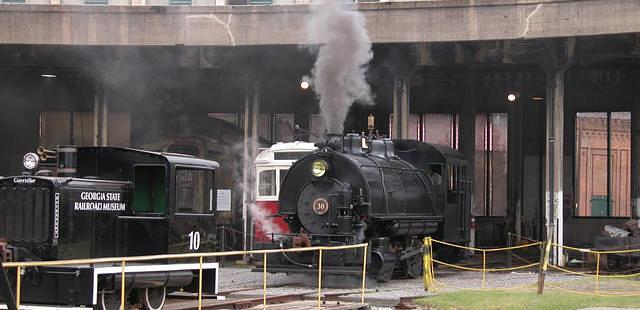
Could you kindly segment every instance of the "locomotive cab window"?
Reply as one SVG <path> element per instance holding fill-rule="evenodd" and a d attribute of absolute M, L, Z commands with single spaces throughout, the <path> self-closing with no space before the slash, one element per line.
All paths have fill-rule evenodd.
<path fill-rule="evenodd" d="M 458 168 L 459 167 L 450 165 L 447 167 L 448 175 L 448 191 L 452 192 L 456 192 L 458 189 Z"/>
<path fill-rule="evenodd" d="M 448 203 L 456 203 L 460 202 L 461 196 L 464 192 L 464 188 L 460 181 L 464 180 L 464 167 L 451 165 L 447 165 L 448 182 L 447 180 L 448 185 L 447 190 L 448 191 L 447 198 Z"/>
<path fill-rule="evenodd" d="M 433 185 L 438 185 L 438 186 L 442 184 L 442 164 L 436 163 L 438 164 L 429 164 L 427 168 L 426 173 L 429 177 Z"/>
<path fill-rule="evenodd" d="M 163 214 L 166 210 L 166 194 L 165 189 L 166 185 L 165 168 L 164 166 L 136 166 L 134 169 L 134 186 L 133 209 L 134 213 L 156 213 Z"/>
<path fill-rule="evenodd" d="M 201 169 L 183 168 L 176 168 L 175 184 L 176 202 L 176 212 L 181 213 L 210 214 L 215 210 L 214 185 L 214 171 Z"/>

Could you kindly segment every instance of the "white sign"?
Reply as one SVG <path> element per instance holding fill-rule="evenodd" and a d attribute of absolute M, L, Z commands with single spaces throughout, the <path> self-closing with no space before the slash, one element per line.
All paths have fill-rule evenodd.
<path fill-rule="evenodd" d="M 231 190 L 229 189 L 218 189 L 217 192 L 217 211 L 231 211 Z"/>

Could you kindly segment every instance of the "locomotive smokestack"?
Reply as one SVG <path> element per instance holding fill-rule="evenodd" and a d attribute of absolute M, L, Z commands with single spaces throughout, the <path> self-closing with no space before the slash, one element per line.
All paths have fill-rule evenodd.
<path fill-rule="evenodd" d="M 74 145 L 58 145 L 57 148 L 57 172 L 58 176 L 65 177 L 75 177 L 77 170 L 77 147 Z"/>
<path fill-rule="evenodd" d="M 320 101 L 320 110 L 326 130 L 333 133 L 342 133 L 344 121 L 352 103 L 357 100 L 364 103 L 372 103 L 370 88 L 365 78 L 369 63 L 373 56 L 371 45 L 365 26 L 364 16 L 359 11 L 348 11 L 343 8 L 341 3 L 331 0 L 315 0 L 312 9 L 312 15 L 307 27 L 310 44 L 322 44 L 318 47 L 313 47 L 311 51 L 317 53 L 317 58 L 311 73 L 315 92 Z"/>
<path fill-rule="evenodd" d="M 332 149 L 336 151 L 342 151 L 343 149 L 343 142 L 344 136 L 341 134 L 326 134 L 326 136 L 322 136 L 319 140 L 315 145 L 317 147 L 322 149 L 323 148 L 328 148 Z"/>

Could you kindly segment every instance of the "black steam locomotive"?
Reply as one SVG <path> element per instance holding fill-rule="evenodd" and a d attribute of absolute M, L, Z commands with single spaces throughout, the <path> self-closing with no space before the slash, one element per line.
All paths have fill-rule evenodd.
<path fill-rule="evenodd" d="M 54 152 L 40 148 L 38 153 L 28 153 L 24 158 L 26 171 L 23 175 L 0 178 L 0 250 L 3 261 L 40 261 L 210 251 L 214 250 L 215 230 L 216 191 L 214 175 L 219 163 L 184 155 L 150 152 L 124 148 L 59 146 Z M 109 264 L 94 264 L 57 267 L 24 268 L 21 277 L 21 299 L 22 303 L 93 306 L 101 309 L 120 308 L 120 296 L 121 266 Z M 127 264 L 125 282 L 131 300 L 135 294 L 146 309 L 158 309 L 163 306 L 167 290 L 174 288 L 195 289 L 199 263 L 175 263 L 163 261 L 154 263 Z M 204 268 L 204 292 L 217 293 L 217 263 L 205 263 Z M 0 296 L 0 300 L 10 301 L 12 296 L 5 291 Z M 15 269 L 10 269 L 8 278 L 12 281 L 16 280 Z"/>
<path fill-rule="evenodd" d="M 295 162 L 284 179 L 279 196 L 279 215 L 284 217 L 290 228 L 291 235 L 273 236 L 273 243 L 261 245 L 267 247 L 288 247 L 355 244 L 366 242 L 370 244 L 369 274 L 382 282 L 388 281 L 394 274 L 416 278 L 422 274 L 422 237 L 429 236 L 459 244 L 468 243 L 470 229 L 470 181 L 465 157 L 457 151 L 448 147 L 409 140 L 397 140 L 381 139 L 367 141 L 355 133 L 344 136 L 332 136 L 319 145 L 319 150 Z M 318 257 L 316 253 L 306 252 L 297 254 L 275 254 L 269 257 L 268 272 L 317 272 Z M 323 258 L 323 273 L 337 275 L 356 275 L 362 271 L 362 249 L 332 252 Z"/>

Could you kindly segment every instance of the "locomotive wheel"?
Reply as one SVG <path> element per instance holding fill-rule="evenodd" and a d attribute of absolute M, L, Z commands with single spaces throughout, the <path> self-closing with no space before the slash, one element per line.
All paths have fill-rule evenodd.
<path fill-rule="evenodd" d="M 103 292 L 99 294 L 98 303 L 95 307 L 99 310 L 120 310 L 121 306 L 120 299 L 121 295 L 119 291 L 113 292 Z"/>
<path fill-rule="evenodd" d="M 607 255 L 602 255 L 601 261 L 604 260 L 604 265 L 606 266 L 606 270 L 609 271 L 619 271 L 623 269 L 624 263 L 624 259 L 614 254 L 605 254 Z"/>
<path fill-rule="evenodd" d="M 408 276 L 414 279 L 417 279 L 422 277 L 423 269 L 423 259 L 422 255 L 415 255 L 405 260 L 406 267 L 407 273 Z"/>
<path fill-rule="evenodd" d="M 166 287 L 156 287 L 142 288 L 138 290 L 138 295 L 139 301 L 143 308 L 147 310 L 158 310 L 162 309 L 165 303 L 166 299 Z"/>

